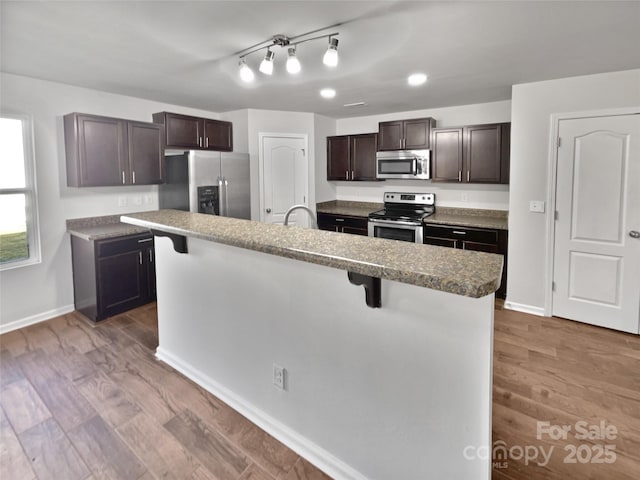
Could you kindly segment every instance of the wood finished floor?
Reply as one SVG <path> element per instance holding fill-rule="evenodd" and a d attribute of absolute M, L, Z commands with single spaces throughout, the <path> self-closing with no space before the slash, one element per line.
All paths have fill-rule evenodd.
<path fill-rule="evenodd" d="M 109 320 L 93 328 L 76 312 L 0 336 L 0 479 L 115 479 L 324 480 L 327 476 L 206 391 L 155 359 L 153 352 L 157 344 L 156 312 L 153 303 Z M 495 322 L 493 428 L 493 441 L 504 441 L 508 448 L 516 446 L 555 447 L 549 463 L 543 467 L 512 458 L 492 472 L 494 480 L 567 479 L 636 480 L 640 473 L 640 337 L 554 318 L 544 318 L 503 310 L 497 305 Z M 617 457 L 614 464 L 564 464 L 567 444 L 593 446 L 603 442 L 595 440 L 579 442 L 570 435 L 567 442 L 536 438 L 536 421 L 547 421 L 554 425 L 574 425 L 579 419 L 595 425 L 603 421 L 615 425 L 619 433 L 614 443 Z"/>

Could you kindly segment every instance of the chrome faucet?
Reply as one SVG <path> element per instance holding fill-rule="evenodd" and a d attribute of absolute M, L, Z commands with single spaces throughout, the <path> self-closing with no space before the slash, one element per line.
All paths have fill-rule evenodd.
<path fill-rule="evenodd" d="M 311 224 L 311 228 L 318 228 L 314 212 L 310 208 L 305 205 L 300 204 L 292 206 L 288 209 L 285 215 L 284 221 L 284 225 L 287 227 L 290 214 L 294 211 L 298 209 L 302 209 L 306 211 L 309 215 L 311 219 L 312 223 Z"/>

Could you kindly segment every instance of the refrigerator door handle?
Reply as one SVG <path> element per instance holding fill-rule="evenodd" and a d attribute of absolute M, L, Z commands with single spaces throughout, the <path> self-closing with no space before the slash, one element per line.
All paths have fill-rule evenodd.
<path fill-rule="evenodd" d="M 218 187 L 218 215 L 223 216 L 225 215 L 224 208 L 223 197 L 222 199 L 224 192 L 223 185 L 223 181 L 221 177 L 217 177 Z"/>
<path fill-rule="evenodd" d="M 225 189 L 225 216 L 229 216 L 229 210 L 228 191 L 228 182 L 225 178 L 224 180 Z"/>

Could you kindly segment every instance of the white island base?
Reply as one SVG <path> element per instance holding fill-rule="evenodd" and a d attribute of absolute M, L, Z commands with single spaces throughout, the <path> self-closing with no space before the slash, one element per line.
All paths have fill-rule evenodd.
<path fill-rule="evenodd" d="M 367 307 L 364 288 L 349 283 L 346 271 L 188 237 L 188 254 L 176 253 L 169 238 L 156 237 L 159 344 L 156 356 L 187 376 L 336 479 L 409 480 L 484 480 L 490 478 L 490 459 L 465 459 L 480 447 L 489 448 L 491 437 L 492 346 L 494 294 L 476 299 L 382 279 L 382 308 Z M 280 390 L 273 385 L 273 364 L 286 368 L 286 390 Z"/>

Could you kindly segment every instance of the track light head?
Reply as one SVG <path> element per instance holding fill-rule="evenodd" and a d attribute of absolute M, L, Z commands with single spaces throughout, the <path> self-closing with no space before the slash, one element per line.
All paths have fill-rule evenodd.
<path fill-rule="evenodd" d="M 266 53 L 265 57 L 262 61 L 259 67 L 259 71 L 267 75 L 272 75 L 273 71 L 273 61 L 275 54 L 269 48 Z"/>
<path fill-rule="evenodd" d="M 337 49 L 338 43 L 338 39 L 329 37 L 329 45 L 327 50 L 324 55 L 323 59 L 323 63 L 328 66 L 333 67 L 337 66 L 339 61 Z"/>
<path fill-rule="evenodd" d="M 301 70 L 301 65 L 296 55 L 296 48 L 288 48 L 288 58 L 286 64 L 286 68 L 288 73 L 293 74 L 298 74 Z"/>
<path fill-rule="evenodd" d="M 246 64 L 246 60 L 243 56 L 239 63 L 239 72 L 241 80 L 245 82 L 245 83 L 249 83 L 253 81 L 255 77 L 253 70 Z"/>

